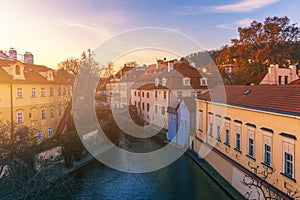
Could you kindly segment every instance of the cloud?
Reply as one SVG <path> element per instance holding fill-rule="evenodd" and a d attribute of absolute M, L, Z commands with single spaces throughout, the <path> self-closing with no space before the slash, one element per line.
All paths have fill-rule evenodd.
<path fill-rule="evenodd" d="M 69 26 L 77 27 L 90 30 L 104 34 L 104 35 L 109 37 L 111 35 L 107 33 L 101 30 L 101 29 L 94 26 L 82 24 L 83 23 L 75 23 L 63 21 L 60 22 L 62 23 Z"/>
<path fill-rule="evenodd" d="M 177 15 L 197 15 L 209 13 L 245 13 L 254 11 L 266 6 L 273 4 L 281 0 L 242 0 L 238 2 L 231 4 L 227 4 L 211 6 L 196 6 L 196 5 L 184 7 L 182 10 L 177 13 Z"/>
<path fill-rule="evenodd" d="M 243 27 L 251 25 L 249 24 L 252 23 L 253 19 L 248 18 L 244 18 L 229 24 L 217 24 L 215 27 L 217 28 L 229 30 L 237 30 L 238 27 Z"/>
<path fill-rule="evenodd" d="M 242 1 L 232 4 L 228 4 L 213 6 L 211 8 L 211 12 L 219 13 L 238 12 L 250 12 L 275 3 L 279 1 L 280 0 L 242 0 Z"/>

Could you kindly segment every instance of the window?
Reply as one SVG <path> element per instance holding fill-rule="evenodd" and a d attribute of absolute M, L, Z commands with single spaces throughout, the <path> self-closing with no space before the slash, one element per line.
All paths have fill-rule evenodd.
<path fill-rule="evenodd" d="M 195 97 L 195 92 L 193 90 L 191 93 L 191 97 Z"/>
<path fill-rule="evenodd" d="M 155 113 L 158 113 L 158 105 L 155 105 Z"/>
<path fill-rule="evenodd" d="M 50 108 L 50 116 L 51 118 L 54 117 L 54 108 Z"/>
<path fill-rule="evenodd" d="M 201 91 L 197 91 L 197 96 L 200 96 L 201 95 Z"/>
<path fill-rule="evenodd" d="M 205 78 L 201 78 L 201 85 L 203 86 L 207 86 L 207 79 Z"/>
<path fill-rule="evenodd" d="M 17 123 L 23 123 L 23 112 L 19 111 L 21 112 L 17 112 Z"/>
<path fill-rule="evenodd" d="M 209 116 L 209 136 L 213 137 L 213 117 L 211 113 Z"/>
<path fill-rule="evenodd" d="M 278 76 L 278 84 L 281 85 L 281 80 L 282 76 Z"/>
<path fill-rule="evenodd" d="M 270 146 L 266 144 L 264 146 L 264 163 L 268 165 L 269 167 L 271 164 L 271 146 Z"/>
<path fill-rule="evenodd" d="M 144 110 L 145 106 L 144 105 L 144 101 L 142 104 L 142 110 Z"/>
<path fill-rule="evenodd" d="M 41 88 L 41 96 L 44 97 L 45 95 L 45 88 Z"/>
<path fill-rule="evenodd" d="M 48 129 L 48 137 L 52 137 L 52 128 L 50 126 Z"/>
<path fill-rule="evenodd" d="M 167 98 L 167 92 L 165 90 L 163 94 L 163 99 L 166 100 Z"/>
<path fill-rule="evenodd" d="M 239 151 L 241 150 L 241 126 L 240 125 L 236 125 L 236 145 L 235 149 Z"/>
<path fill-rule="evenodd" d="M 216 140 L 221 141 L 221 116 L 217 115 L 216 118 Z"/>
<path fill-rule="evenodd" d="M 137 105 L 137 102 L 135 100 L 134 104 L 136 108 Z"/>
<path fill-rule="evenodd" d="M 190 84 L 190 79 L 188 78 L 184 78 L 183 82 L 184 86 L 189 86 Z"/>
<path fill-rule="evenodd" d="M 140 92 L 138 92 L 138 97 L 140 97 Z"/>
<path fill-rule="evenodd" d="M 283 173 L 287 176 L 293 178 L 294 178 L 294 141 L 284 141 L 283 144 L 283 171 L 284 169 Z"/>
<path fill-rule="evenodd" d="M 142 92 L 142 97 L 144 97 L 144 92 Z"/>
<path fill-rule="evenodd" d="M 149 92 L 147 92 L 147 98 L 149 98 Z"/>
<path fill-rule="evenodd" d="M 158 96 L 158 92 L 156 91 L 155 91 L 155 96 L 156 100 Z"/>
<path fill-rule="evenodd" d="M 136 91 L 134 91 L 134 96 L 136 96 Z"/>
<path fill-rule="evenodd" d="M 225 123 L 225 143 L 226 145 L 230 145 L 230 122 L 228 121 L 226 122 Z"/>
<path fill-rule="evenodd" d="M 182 98 L 182 93 L 183 92 L 179 91 L 177 93 L 177 98 L 180 99 Z"/>
<path fill-rule="evenodd" d="M 46 111 L 47 110 L 43 109 L 41 111 L 41 117 L 42 119 L 46 119 Z"/>
<path fill-rule="evenodd" d="M 21 69 L 19 65 L 16 65 L 15 70 L 16 75 L 20 75 L 21 73 Z"/>
<path fill-rule="evenodd" d="M 22 88 L 17 88 L 17 98 L 22 98 Z"/>
<path fill-rule="evenodd" d="M 50 87 L 50 96 L 53 96 L 54 95 L 53 88 L 54 87 Z"/>
<path fill-rule="evenodd" d="M 253 158 L 254 158 L 254 145 L 255 133 L 255 129 L 252 127 L 248 127 L 248 132 L 247 130 L 248 134 L 248 156 L 249 156 Z"/>
<path fill-rule="evenodd" d="M 42 130 L 38 130 L 38 139 L 41 140 L 42 140 L 43 136 L 43 131 Z"/>
<path fill-rule="evenodd" d="M 271 166 L 272 158 L 272 133 L 270 132 L 264 131 L 263 134 L 263 163 L 269 166 Z"/>
<path fill-rule="evenodd" d="M 141 102 L 138 102 L 138 107 L 140 110 L 141 106 Z"/>
<path fill-rule="evenodd" d="M 284 76 L 285 80 L 284 78 L 284 83 L 285 85 L 288 84 L 288 76 Z"/>
<path fill-rule="evenodd" d="M 284 155 L 284 165 L 285 165 L 284 169 L 284 173 L 289 176 L 292 177 L 293 177 L 293 155 L 290 154 L 285 152 Z"/>
<path fill-rule="evenodd" d="M 162 81 L 162 86 L 166 86 L 166 82 L 167 82 L 166 78 L 163 78 Z"/>
<path fill-rule="evenodd" d="M 34 97 L 36 96 L 36 88 L 32 88 L 31 91 L 31 96 Z"/>
<path fill-rule="evenodd" d="M 254 157 L 254 140 L 251 138 L 249 138 L 248 143 L 248 154 L 249 156 Z"/>
<path fill-rule="evenodd" d="M 165 107 L 163 106 L 161 110 L 161 114 L 164 115 L 165 115 Z"/>
<path fill-rule="evenodd" d="M 147 110 L 149 113 L 150 106 L 148 102 L 147 105 Z"/>
<path fill-rule="evenodd" d="M 155 86 L 158 86 L 159 84 L 159 79 L 157 77 L 155 80 Z"/>
<path fill-rule="evenodd" d="M 203 111 L 201 110 L 199 110 L 199 119 L 198 130 L 202 132 L 203 130 Z"/>

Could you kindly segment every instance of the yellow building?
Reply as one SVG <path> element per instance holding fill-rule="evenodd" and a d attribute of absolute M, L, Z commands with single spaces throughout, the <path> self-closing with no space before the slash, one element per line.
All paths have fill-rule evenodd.
<path fill-rule="evenodd" d="M 24 63 L 20 61 L 16 60 L 0 59 L 0 120 L 8 121 L 12 124 L 13 123 L 22 124 L 27 126 L 37 128 L 37 134 L 40 139 L 50 137 L 55 133 L 59 121 L 66 107 L 66 103 L 71 96 L 74 78 L 64 70 L 54 70 L 41 65 L 37 65 L 29 63 Z"/>
<path fill-rule="evenodd" d="M 300 186 L 300 145 L 299 141 L 300 137 L 299 133 L 300 129 L 300 85 L 292 86 L 224 86 L 218 86 L 210 91 L 200 96 L 197 100 L 197 112 L 196 114 L 197 126 L 195 138 L 192 138 L 192 147 L 199 155 L 203 157 L 230 183 L 242 194 L 249 199 L 263 199 L 263 196 L 275 195 L 283 199 L 299 196 Z"/>

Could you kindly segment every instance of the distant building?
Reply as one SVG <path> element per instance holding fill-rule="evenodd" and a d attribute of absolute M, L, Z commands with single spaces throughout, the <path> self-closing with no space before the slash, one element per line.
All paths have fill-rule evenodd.
<path fill-rule="evenodd" d="M 190 66 L 188 62 L 173 60 L 169 61 L 163 60 L 158 60 L 156 64 L 149 65 L 136 81 L 131 90 L 131 104 L 136 106 L 138 108 L 141 118 L 145 123 L 154 125 L 158 127 L 168 128 L 168 115 L 166 112 L 168 107 L 175 107 L 183 97 L 195 97 L 205 91 L 207 91 L 208 79 L 202 76 L 200 72 L 197 68 Z"/>
<path fill-rule="evenodd" d="M 196 112 L 196 121 L 197 126 L 193 150 L 200 153 L 203 148 L 212 148 L 210 152 L 205 158 L 217 171 L 243 195 L 250 195 L 249 199 L 260 199 L 262 194 L 253 186 L 250 188 L 242 182 L 246 180 L 249 184 L 249 176 L 253 177 L 261 182 L 263 188 L 269 188 L 272 193 L 278 195 L 283 199 L 287 199 L 296 191 L 300 191 L 300 186 L 298 182 L 300 181 L 300 147 L 299 139 L 300 121 L 300 85 L 294 85 L 280 86 L 272 85 L 246 86 L 241 85 L 239 86 L 225 86 L 224 91 L 222 86 L 218 86 L 212 90 L 200 96 L 197 101 Z M 273 171 L 266 180 L 261 179 L 262 172 Z M 257 172 L 257 176 L 253 174 Z"/>
<path fill-rule="evenodd" d="M 250 82 L 246 83 L 248 84 L 257 85 L 286 85 L 298 79 L 299 78 L 297 72 L 296 66 L 295 65 L 291 65 L 287 68 L 282 68 L 277 64 L 275 65 L 271 64 L 268 68 L 260 73 L 256 76 L 252 78 Z"/>
<path fill-rule="evenodd" d="M 196 129 L 196 114 L 195 116 L 196 110 L 196 103 L 195 98 L 191 97 L 183 97 L 182 99 L 175 108 L 170 107 L 169 106 L 167 111 L 168 113 L 168 130 L 167 139 L 171 140 L 174 143 L 181 146 L 187 147 L 188 145 L 193 146 L 192 142 L 193 142 Z M 191 140 L 190 142 L 190 138 L 191 136 Z"/>

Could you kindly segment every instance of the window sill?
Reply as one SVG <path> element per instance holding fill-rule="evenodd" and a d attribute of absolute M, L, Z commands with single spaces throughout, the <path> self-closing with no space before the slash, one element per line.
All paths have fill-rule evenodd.
<path fill-rule="evenodd" d="M 296 183 L 296 180 L 292 177 L 289 175 L 282 172 L 280 174 L 287 178 Z"/>
<path fill-rule="evenodd" d="M 248 154 L 246 156 L 254 161 L 256 161 L 256 159 L 252 156 Z"/>
<path fill-rule="evenodd" d="M 242 151 L 240 149 L 236 148 L 233 149 L 240 153 L 242 153 Z"/>
<path fill-rule="evenodd" d="M 269 165 L 271 164 L 264 163 L 266 162 L 261 162 L 262 165 L 272 170 L 274 169 Z"/>
<path fill-rule="evenodd" d="M 220 138 L 216 138 L 217 142 L 220 142 L 221 144 L 221 139 Z"/>
<path fill-rule="evenodd" d="M 23 99 L 25 97 L 16 97 L 16 99 Z"/>
<path fill-rule="evenodd" d="M 37 98 L 37 96 L 31 96 L 31 98 Z"/>
<path fill-rule="evenodd" d="M 197 129 L 201 132 L 203 132 L 203 130 L 201 129 Z"/>
<path fill-rule="evenodd" d="M 229 147 L 230 147 L 230 144 L 226 142 L 224 144 Z"/>

